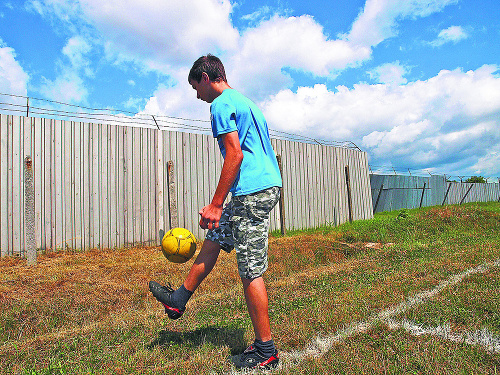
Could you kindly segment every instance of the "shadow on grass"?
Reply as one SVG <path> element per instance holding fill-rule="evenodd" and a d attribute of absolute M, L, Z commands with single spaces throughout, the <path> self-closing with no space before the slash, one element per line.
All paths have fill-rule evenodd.
<path fill-rule="evenodd" d="M 186 332 L 176 332 L 165 330 L 160 331 L 157 338 L 148 345 L 148 349 L 152 349 L 158 346 L 165 349 L 172 346 L 179 345 L 184 345 L 190 347 L 197 347 L 202 346 L 207 343 L 209 343 L 215 346 L 227 346 L 230 348 L 231 354 L 237 354 L 242 352 L 246 347 L 246 342 L 244 338 L 245 329 L 236 329 L 224 327 L 213 326 L 209 326 Z"/>

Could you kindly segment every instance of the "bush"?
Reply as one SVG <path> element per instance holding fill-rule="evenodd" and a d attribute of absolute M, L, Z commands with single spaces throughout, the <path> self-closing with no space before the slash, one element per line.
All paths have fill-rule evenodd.
<path fill-rule="evenodd" d="M 485 177 L 479 176 L 473 176 L 469 178 L 464 182 L 469 183 L 484 183 L 488 182 L 483 178 Z"/>

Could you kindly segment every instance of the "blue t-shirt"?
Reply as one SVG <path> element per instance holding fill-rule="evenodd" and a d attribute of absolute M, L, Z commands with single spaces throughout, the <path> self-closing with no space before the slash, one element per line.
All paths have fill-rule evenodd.
<path fill-rule="evenodd" d="M 210 109 L 213 136 L 218 139 L 219 147 L 224 158 L 227 154 L 220 136 L 237 130 L 243 154 L 243 159 L 240 170 L 230 191 L 235 196 L 251 194 L 275 186 L 282 187 L 282 180 L 274 151 L 271 144 L 267 123 L 262 113 L 252 101 L 233 89 L 225 89 L 212 103 Z"/>

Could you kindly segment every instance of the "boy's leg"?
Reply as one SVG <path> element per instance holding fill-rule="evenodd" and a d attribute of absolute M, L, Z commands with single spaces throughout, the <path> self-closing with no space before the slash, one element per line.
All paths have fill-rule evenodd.
<path fill-rule="evenodd" d="M 221 250 L 221 246 L 217 243 L 207 239 L 205 239 L 202 248 L 190 270 L 186 279 L 184 282 L 184 287 L 188 290 L 192 292 L 199 286 L 204 279 L 211 271 L 216 263 Z"/>
<path fill-rule="evenodd" d="M 271 334 L 268 311 L 268 300 L 266 288 L 262 277 L 258 277 L 253 279 L 242 278 L 247 306 L 253 324 L 255 335 L 255 341 L 242 354 L 230 357 L 230 360 L 236 368 L 251 368 L 270 369 L 276 367 L 279 362 L 279 355 L 272 339 Z"/>
<path fill-rule="evenodd" d="M 243 286 L 248 310 L 253 326 L 256 340 L 260 340 L 265 342 L 271 340 L 271 334 L 268 310 L 268 299 L 267 292 L 263 278 L 262 276 L 254 279 L 248 279 L 242 278 Z"/>
<path fill-rule="evenodd" d="M 149 288 L 156 299 L 164 305 L 166 314 L 172 319 L 179 319 L 184 313 L 186 304 L 192 295 L 194 291 L 201 283 L 214 267 L 221 249 L 220 245 L 210 240 L 205 240 L 201 250 L 192 267 L 185 281 L 181 287 L 175 290 L 168 284 L 164 286 L 154 281 L 149 281 Z"/>
<path fill-rule="evenodd" d="M 149 282 L 149 288 L 155 298 L 165 306 L 165 311 L 171 319 L 177 319 L 184 313 L 186 304 L 196 289 L 211 271 L 216 263 L 222 247 L 228 252 L 233 248 L 233 243 L 231 233 L 231 223 L 229 222 L 231 205 L 229 203 L 223 211 L 221 219 L 219 222 L 219 227 L 208 232 L 201 249 L 184 282 L 176 291 L 168 283 L 165 287 L 154 281 Z"/>

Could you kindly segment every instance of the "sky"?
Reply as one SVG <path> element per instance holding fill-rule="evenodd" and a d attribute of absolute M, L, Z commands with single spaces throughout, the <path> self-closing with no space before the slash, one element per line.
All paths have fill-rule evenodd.
<path fill-rule="evenodd" d="M 350 141 L 367 153 L 371 171 L 383 173 L 443 174 L 454 177 L 480 175 L 498 183 L 500 178 L 500 2 L 496 0 L 373 0 L 329 1 L 192 0 L 175 1 L 160 0 L 8 0 L 0 3 L 0 94 L 27 96 L 92 108 L 112 108 L 133 114 L 161 115 L 204 120 L 209 120 L 209 104 L 196 99 L 196 94 L 187 81 L 189 69 L 197 58 L 208 53 L 218 55 L 224 63 L 230 86 L 252 99 L 262 110 L 271 129 L 327 141 Z M 0 101 L 8 101 L 8 96 L 0 95 Z"/>

